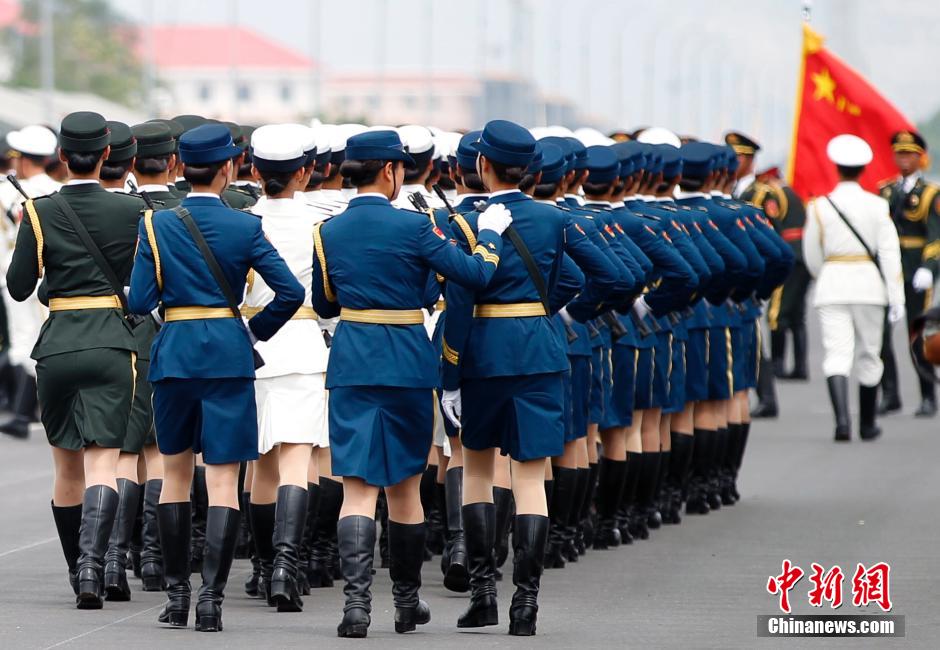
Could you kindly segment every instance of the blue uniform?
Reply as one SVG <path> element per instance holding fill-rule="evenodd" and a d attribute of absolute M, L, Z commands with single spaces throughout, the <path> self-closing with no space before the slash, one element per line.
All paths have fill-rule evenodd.
<path fill-rule="evenodd" d="M 314 309 L 323 317 L 341 316 L 333 338 L 328 369 L 330 439 L 335 475 L 354 476 L 379 487 L 393 485 L 424 470 L 433 435 L 434 401 L 433 389 L 440 384 L 439 357 L 424 328 L 421 308 L 434 306 L 440 294 L 434 273 L 477 290 L 487 285 L 495 272 L 502 249 L 502 239 L 492 231 L 481 232 L 470 256 L 463 253 L 426 214 L 400 210 L 379 194 L 354 196 L 345 211 L 315 229 L 312 299 Z M 444 343 L 445 360 L 449 353 Z"/>
<path fill-rule="evenodd" d="M 454 355 L 445 355 L 444 388 L 462 389 L 462 441 L 465 447 L 476 450 L 498 447 L 519 461 L 561 454 L 564 440 L 564 388 L 561 374 L 569 368 L 565 343 L 541 306 L 540 297 L 519 254 L 508 245 L 492 282 L 485 289 L 474 291 L 449 283 L 447 289 L 448 318 L 445 327 L 445 350 L 450 349 Z M 613 263 L 591 243 L 583 229 L 557 208 L 538 203 L 517 190 L 492 195 L 487 203 L 503 203 L 512 213 L 514 227 L 529 249 L 549 292 L 558 280 L 565 252 L 590 277 L 581 294 L 586 300 L 604 302 L 622 278 Z M 465 219 L 470 231 L 455 227 L 454 234 L 469 250 L 475 245 L 477 213 L 469 213 Z"/>
<path fill-rule="evenodd" d="M 257 458 L 258 452 L 254 389 L 254 363 L 250 339 L 243 325 L 227 312 L 228 304 L 185 225 L 173 211 L 163 210 L 140 222 L 139 245 L 132 273 L 128 301 L 133 313 L 148 314 L 162 302 L 168 320 L 156 336 L 152 345 L 149 378 L 154 385 L 154 418 L 160 452 L 173 455 L 191 448 L 211 464 L 243 461 Z M 187 197 L 182 203 L 200 229 L 235 294 L 242 295 L 249 269 L 254 269 L 275 292 L 275 299 L 247 323 L 257 339 L 266 341 L 289 320 L 303 302 L 304 291 L 274 247 L 265 239 L 258 217 L 226 207 L 218 197 Z M 215 316 L 191 312 L 192 318 L 176 320 L 177 308 L 215 308 Z"/>

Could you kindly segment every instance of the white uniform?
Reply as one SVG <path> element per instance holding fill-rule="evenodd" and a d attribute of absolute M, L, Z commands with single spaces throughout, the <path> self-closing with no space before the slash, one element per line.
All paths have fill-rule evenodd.
<path fill-rule="evenodd" d="M 9 359 L 12 364 L 22 366 L 31 376 L 35 377 L 35 362 L 31 357 L 32 350 L 39 336 L 42 325 L 48 316 L 48 309 L 38 301 L 36 290 L 26 301 L 19 302 L 12 299 L 6 288 L 5 278 L 12 256 L 16 233 L 7 214 L 18 224 L 22 221 L 24 200 L 17 190 L 9 182 L 4 188 L 4 194 L 0 199 L 2 203 L 4 228 L 2 234 L 0 261 L 0 275 L 3 279 L 3 299 L 5 303 L 8 321 L 9 340 Z M 35 198 L 57 192 L 62 185 L 46 174 L 42 173 L 19 181 L 28 196 Z"/>
<path fill-rule="evenodd" d="M 255 346 L 266 363 L 256 371 L 255 388 L 258 414 L 259 452 L 264 454 L 280 443 L 304 443 L 324 447 L 329 445 L 325 376 L 329 352 L 321 332 L 321 325 L 310 305 L 313 251 L 313 226 L 325 218 L 297 198 L 277 199 L 262 197 L 249 210 L 262 217 L 263 231 L 306 291 L 304 304 L 295 316 L 268 341 L 260 342 Z M 249 314 L 255 309 L 264 307 L 273 299 L 274 293 L 259 275 L 252 273 L 243 310 Z"/>
<path fill-rule="evenodd" d="M 414 193 L 418 193 L 423 196 L 428 205 L 433 209 L 445 207 L 438 197 L 427 190 L 424 185 L 416 184 L 404 184 L 401 189 L 393 205 L 398 208 L 413 211 L 417 210 L 408 197 Z"/>
<path fill-rule="evenodd" d="M 889 215 L 888 203 L 878 196 L 865 191 L 856 182 L 840 182 L 829 196 L 878 257 L 884 275 L 884 279 L 857 239 L 825 198 L 816 199 L 809 203 L 803 240 L 804 261 L 816 282 L 814 304 L 820 316 L 824 351 L 823 370 L 826 376 L 849 376 L 856 356 L 859 382 L 866 387 L 879 384 L 883 370 L 880 354 L 884 322 L 885 306 L 904 306 L 904 296 L 898 235 Z"/>

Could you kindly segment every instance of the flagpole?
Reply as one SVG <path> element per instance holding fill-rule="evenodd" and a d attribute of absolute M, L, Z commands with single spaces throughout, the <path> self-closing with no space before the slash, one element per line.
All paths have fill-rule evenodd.
<path fill-rule="evenodd" d="M 786 182 L 792 186 L 794 178 L 796 157 L 798 141 L 798 132 L 803 95 L 807 51 L 806 34 L 811 17 L 812 0 L 804 0 L 801 11 L 802 19 L 802 33 L 800 50 L 800 63 L 792 125 L 791 144 L 786 175 Z"/>

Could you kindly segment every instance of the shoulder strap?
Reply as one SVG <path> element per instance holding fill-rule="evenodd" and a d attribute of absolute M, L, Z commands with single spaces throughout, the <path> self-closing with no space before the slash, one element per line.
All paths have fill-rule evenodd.
<path fill-rule="evenodd" d="M 87 250 L 112 288 L 119 300 L 125 313 L 129 313 L 127 301 L 124 291 L 124 286 L 111 266 L 108 262 L 99 248 L 92 238 L 76 213 L 64 198 L 58 192 L 49 196 L 64 214 Z"/>
<path fill-rule="evenodd" d="M 539 295 L 540 300 L 545 308 L 546 315 L 550 315 L 549 298 L 547 287 L 545 281 L 540 272 L 535 261 L 525 243 L 514 227 L 511 224 L 505 231 L 511 242 L 524 263 L 531 279 Z"/>
<path fill-rule="evenodd" d="M 879 274 L 885 282 L 884 275 L 878 256 L 871 249 L 856 229 L 847 218 L 843 212 L 835 205 L 830 196 L 826 195 L 826 200 L 834 210 L 842 221 L 849 229 L 861 245 L 878 270 Z"/>
<path fill-rule="evenodd" d="M 224 295 L 229 308 L 237 319 L 241 320 L 241 313 L 239 309 L 239 302 L 236 298 L 234 293 L 215 257 L 189 211 L 179 205 L 173 211 L 186 227 L 205 261 L 218 286 Z"/>

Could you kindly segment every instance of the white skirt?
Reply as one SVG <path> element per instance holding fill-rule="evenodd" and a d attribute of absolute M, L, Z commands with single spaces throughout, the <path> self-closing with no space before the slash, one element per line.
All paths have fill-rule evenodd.
<path fill-rule="evenodd" d="M 329 446 L 327 392 L 325 388 L 325 373 L 311 374 L 291 374 L 277 377 L 256 379 L 255 386 L 258 419 L 259 453 L 264 454 L 280 443 L 310 444 L 324 448 Z"/>

